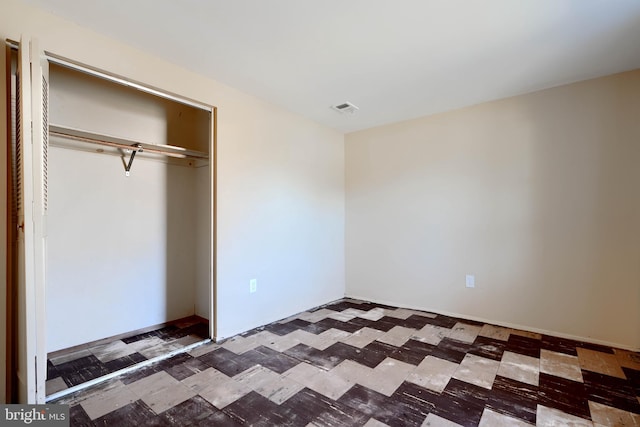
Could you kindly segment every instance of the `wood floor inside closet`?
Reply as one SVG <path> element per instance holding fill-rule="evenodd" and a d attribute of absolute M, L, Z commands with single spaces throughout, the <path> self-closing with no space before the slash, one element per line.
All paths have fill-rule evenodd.
<path fill-rule="evenodd" d="M 208 320 L 193 316 L 155 328 L 122 336 L 97 341 L 69 349 L 53 352 L 48 355 L 46 393 L 50 395 L 135 365 L 142 362 L 182 349 L 191 344 L 203 341 L 208 338 L 209 325 Z"/>

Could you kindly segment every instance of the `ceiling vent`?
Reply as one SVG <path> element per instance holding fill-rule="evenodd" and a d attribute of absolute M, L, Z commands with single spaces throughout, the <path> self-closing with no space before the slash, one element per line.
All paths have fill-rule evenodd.
<path fill-rule="evenodd" d="M 335 105 L 334 104 L 331 108 L 343 114 L 354 114 L 359 108 L 355 105 L 349 102 L 346 102 Z"/>

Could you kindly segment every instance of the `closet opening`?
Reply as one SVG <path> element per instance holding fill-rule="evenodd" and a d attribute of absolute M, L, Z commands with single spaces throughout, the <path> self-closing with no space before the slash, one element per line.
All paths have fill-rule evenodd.
<path fill-rule="evenodd" d="M 48 400 L 200 345 L 215 336 L 214 287 L 214 170 L 215 108 L 203 105 L 48 55 L 43 82 L 31 82 L 43 85 L 43 108 L 46 113 L 45 154 L 43 163 L 46 236 L 45 244 L 46 390 Z M 14 194 L 19 192 L 19 183 L 13 178 Z M 15 105 L 16 85 L 12 84 L 12 100 Z"/>

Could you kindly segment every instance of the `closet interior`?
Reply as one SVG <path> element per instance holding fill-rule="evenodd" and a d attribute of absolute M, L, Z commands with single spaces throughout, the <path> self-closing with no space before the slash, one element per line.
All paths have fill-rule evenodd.
<path fill-rule="evenodd" d="M 48 151 L 45 164 L 47 180 L 46 304 L 47 396 L 147 360 L 176 351 L 212 336 L 212 261 L 212 185 L 213 110 L 143 90 L 131 85 L 60 64 L 50 63 L 48 99 Z"/>

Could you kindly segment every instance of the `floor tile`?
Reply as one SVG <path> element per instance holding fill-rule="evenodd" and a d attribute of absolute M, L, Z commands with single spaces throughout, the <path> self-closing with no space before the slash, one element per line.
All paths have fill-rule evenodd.
<path fill-rule="evenodd" d="M 81 405 L 91 420 L 93 420 L 136 401 L 139 397 L 125 386 L 120 386 L 109 390 L 86 400 L 81 403 Z"/>
<path fill-rule="evenodd" d="M 483 323 L 360 301 L 340 300 L 249 331 L 218 344 L 208 344 L 75 393 L 56 399 L 55 403 L 69 404 L 73 425 L 213 425 L 292 426 L 398 426 L 443 425 L 482 426 L 569 425 L 634 425 L 640 416 L 640 375 L 638 354 L 606 346 L 509 329 Z M 170 326 L 133 336 L 67 360 L 48 361 L 49 390 L 86 378 L 146 360 L 142 353 L 128 351 L 190 342 L 208 331 L 201 323 Z"/>
<path fill-rule="evenodd" d="M 394 351 L 391 355 L 392 358 L 411 364 L 415 366 L 422 362 L 426 356 L 430 355 L 435 348 L 435 346 L 412 339 L 410 339 L 401 347 Z"/>
<path fill-rule="evenodd" d="M 522 330 L 512 328 L 510 331 L 511 334 L 528 338 L 536 340 L 541 340 L 543 336 L 539 333 Z"/>
<path fill-rule="evenodd" d="M 287 377 L 295 381 L 302 383 L 311 377 L 319 373 L 324 372 L 323 370 L 317 367 L 311 365 L 307 363 L 300 363 L 283 374 L 284 377 Z"/>
<path fill-rule="evenodd" d="M 208 325 L 194 318 L 182 320 L 186 326 L 182 328 L 175 325 L 171 325 L 119 339 L 115 339 L 110 342 L 92 343 L 84 344 L 85 348 L 81 350 L 63 350 L 57 353 L 56 357 L 49 356 L 47 363 L 47 380 L 62 377 L 67 385 L 74 386 L 135 365 L 157 356 L 164 355 L 171 351 L 181 348 L 203 339 L 208 335 Z M 136 374 L 138 380 L 144 375 L 144 371 Z M 156 369 L 147 370 L 145 372 L 155 373 Z M 203 350 L 193 350 L 197 352 Z"/>
<path fill-rule="evenodd" d="M 610 354 L 578 347 L 577 350 L 579 363 L 582 369 L 583 369 L 608 375 L 626 379 L 626 377 L 620 366 L 619 361 L 615 354 Z"/>
<path fill-rule="evenodd" d="M 344 343 L 358 348 L 362 348 L 369 344 L 375 340 L 383 336 L 385 333 L 379 330 L 369 328 L 365 327 L 355 332 L 349 336 L 341 339 L 339 341 Z"/>
<path fill-rule="evenodd" d="M 636 397 L 636 392 L 632 384 L 627 380 L 590 371 L 583 371 L 585 389 L 589 400 L 628 411 L 640 414 L 640 405 L 638 405 Z"/>
<path fill-rule="evenodd" d="M 183 362 L 165 369 L 166 372 L 176 379 L 180 381 L 185 379 L 193 375 L 201 372 L 210 368 L 205 363 L 196 358 L 192 358 Z"/>
<path fill-rule="evenodd" d="M 589 401 L 589 405 L 592 422 L 602 425 L 607 426 L 633 427 L 640 426 L 640 415 L 594 402 Z"/>
<path fill-rule="evenodd" d="M 58 377 L 51 380 L 47 380 L 45 385 L 46 389 L 46 395 L 50 395 L 57 392 L 65 389 L 68 388 L 67 384 L 66 384 L 62 378 L 63 377 Z"/>
<path fill-rule="evenodd" d="M 387 396 L 391 396 L 410 374 L 414 371 L 416 367 L 410 364 L 405 363 L 392 358 L 388 358 L 373 369 L 376 380 L 369 383 L 370 384 L 360 383 L 362 385 L 368 386 L 369 388 Z"/>
<path fill-rule="evenodd" d="M 575 381 L 581 382 L 583 381 L 580 364 L 578 357 L 563 353 L 560 353 L 543 349 L 540 355 L 540 372 L 565 378 Z"/>
<path fill-rule="evenodd" d="M 354 315 L 356 314 L 350 313 L 345 310 L 344 312 L 335 312 L 327 316 L 327 318 L 343 322 L 348 322 L 352 320 L 356 317 L 358 316 Z"/>
<path fill-rule="evenodd" d="M 436 414 L 449 420 L 465 426 L 476 426 L 479 422 L 489 397 L 489 391 L 481 387 L 452 378 L 443 392 L 434 410 Z"/>
<path fill-rule="evenodd" d="M 208 369 L 193 375 L 181 381 L 184 385 L 192 390 L 196 393 L 199 393 L 206 388 L 212 383 L 219 382 L 225 382 L 229 380 L 229 377 L 213 368 L 208 368 Z"/>
<path fill-rule="evenodd" d="M 585 384 L 557 376 L 540 373 L 538 403 L 547 407 L 557 409 L 576 416 L 584 418 L 589 418 L 588 397 L 589 395 Z"/>
<path fill-rule="evenodd" d="M 241 336 L 237 336 L 229 339 L 222 343 L 221 347 L 222 347 L 237 354 L 241 354 L 253 349 L 259 346 L 261 344 L 255 339 L 255 335 L 249 338 L 245 338 Z"/>
<path fill-rule="evenodd" d="M 493 360 L 477 356 L 468 353 L 455 372 L 453 378 L 473 384 L 490 390 L 497 373 L 500 363 Z"/>
<path fill-rule="evenodd" d="M 529 427 L 534 425 L 520 419 L 512 417 L 493 411 L 489 409 L 485 409 L 480 420 L 479 427 Z"/>
<path fill-rule="evenodd" d="M 492 338 L 503 341 L 507 342 L 511 333 L 511 329 L 492 325 L 486 324 L 480 329 L 479 335 L 485 337 Z"/>
<path fill-rule="evenodd" d="M 252 391 L 250 388 L 231 379 L 227 379 L 213 382 L 203 389 L 198 394 L 217 408 L 222 409 Z"/>
<path fill-rule="evenodd" d="M 441 315 L 437 315 L 437 316 L 431 319 L 430 319 L 428 323 L 436 326 L 440 326 L 445 328 L 450 329 L 457 323 L 459 322 L 459 319 L 454 318 L 449 316 Z"/>
<path fill-rule="evenodd" d="M 260 346 L 244 354 L 246 361 L 250 364 L 258 364 L 280 374 L 286 371 L 301 362 L 300 361 L 289 356 L 266 347 Z"/>
<path fill-rule="evenodd" d="M 119 339 L 110 343 L 103 345 L 92 347 L 89 351 L 99 359 L 103 363 L 111 361 L 137 352 L 134 347 L 130 346 Z"/>
<path fill-rule="evenodd" d="M 626 351 L 628 350 L 615 349 L 615 354 L 618 360 L 620 366 L 640 371 L 640 353 L 636 352 Z"/>
<path fill-rule="evenodd" d="M 94 427 L 94 425 L 89 417 L 84 410 L 80 404 L 69 407 L 69 415 L 70 425 L 76 427 Z"/>
<path fill-rule="evenodd" d="M 216 408 L 200 396 L 195 396 L 169 409 L 162 414 L 162 418 L 166 420 L 171 426 L 184 427 L 188 427 L 195 426 L 199 427 L 218 426 L 241 426 L 235 420 Z"/>
<path fill-rule="evenodd" d="M 292 419 L 295 421 L 289 425 L 298 426 L 305 425 L 311 421 L 314 425 L 325 426 L 360 426 L 366 423 L 370 416 L 362 411 L 335 401 L 312 390 L 304 389 L 280 406 L 281 409 L 286 411 L 286 419 Z M 280 423 L 270 425 L 281 425 Z"/>
<path fill-rule="evenodd" d="M 334 345 L 325 350 L 319 350 L 304 344 L 299 344 L 285 351 L 285 355 L 295 360 L 303 361 L 309 364 L 318 366 L 326 370 L 328 370 L 334 367 L 343 360 L 340 358 L 327 357 L 329 353 L 334 350 Z"/>
<path fill-rule="evenodd" d="M 345 405 L 360 411 L 369 417 L 373 418 L 388 425 L 392 425 L 395 421 L 403 419 L 403 405 L 392 398 L 389 398 L 381 394 L 356 383 L 354 386 L 341 396 L 338 402 Z M 424 417 L 418 419 L 412 419 L 413 424 L 419 424 Z M 407 425 L 412 425 L 408 422 Z"/>
<path fill-rule="evenodd" d="M 472 345 L 470 344 L 448 338 L 444 338 L 435 348 L 432 353 L 433 356 L 459 364 L 461 362 L 472 347 Z"/>
<path fill-rule="evenodd" d="M 157 415 L 172 407 L 194 396 L 196 392 L 163 371 L 128 385 L 128 389 L 130 390 L 149 406 Z"/>
<path fill-rule="evenodd" d="M 416 331 L 415 329 L 408 328 L 401 326 L 395 326 L 390 330 L 376 340 L 397 347 L 399 347 L 406 343 L 409 339 Z"/>
<path fill-rule="evenodd" d="M 412 336 L 413 339 L 430 344 L 437 346 L 441 340 L 447 337 L 451 331 L 450 329 L 430 324 L 427 324 L 422 328 L 414 333 Z"/>
<path fill-rule="evenodd" d="M 433 318 L 437 316 L 434 314 L 424 312 L 415 310 L 403 308 L 398 308 L 396 309 L 385 309 L 385 315 L 391 317 L 402 319 L 406 319 L 413 315 L 418 315 L 427 316 Z"/>
<path fill-rule="evenodd" d="M 432 413 L 427 415 L 425 420 L 421 426 L 424 427 L 462 427 L 461 425 L 448 420 Z"/>
<path fill-rule="evenodd" d="M 624 367 L 623 366 L 623 370 L 627 379 L 627 383 L 631 388 L 635 390 L 635 394 L 640 397 L 640 370 L 636 370 Z"/>
<path fill-rule="evenodd" d="M 93 425 L 98 426 L 148 426 L 171 427 L 171 424 L 162 417 L 153 412 L 144 402 L 139 400 L 119 408 L 93 421 Z"/>
<path fill-rule="evenodd" d="M 178 344 L 171 342 L 167 342 L 157 337 L 151 337 L 129 344 L 129 345 L 134 351 L 140 353 L 148 359 L 150 359 L 167 354 L 182 347 Z"/>
<path fill-rule="evenodd" d="M 537 339 L 529 336 L 525 336 L 517 334 L 512 331 L 507 342 L 506 351 L 510 351 L 516 353 L 538 358 L 540 357 L 541 347 L 541 339 L 539 338 Z"/>
<path fill-rule="evenodd" d="M 576 348 L 580 342 L 575 340 L 547 335 L 543 335 L 541 341 L 541 348 L 547 350 L 555 352 L 562 353 L 574 356 L 577 356 L 577 352 Z"/>
<path fill-rule="evenodd" d="M 198 357 L 215 350 L 219 348 L 220 346 L 219 344 L 213 343 L 208 343 L 197 347 L 193 349 L 188 352 L 191 356 L 196 357 Z"/>
<path fill-rule="evenodd" d="M 198 357 L 199 360 L 231 377 L 236 375 L 255 365 L 255 363 L 248 358 L 243 357 L 223 348 L 219 348 L 215 350 Z"/>
<path fill-rule="evenodd" d="M 114 372 L 135 365 L 139 363 L 148 360 L 143 356 L 136 352 L 104 363 L 104 367 L 110 372 Z"/>
<path fill-rule="evenodd" d="M 262 396 L 255 392 L 251 391 L 228 405 L 221 411 L 230 417 L 235 421 L 246 426 L 290 426 L 297 425 L 292 422 L 294 420 L 288 417 L 288 414 L 275 404 Z M 305 424 L 296 424 L 300 426 Z"/>
<path fill-rule="evenodd" d="M 577 341 L 576 344 L 576 349 L 581 348 L 591 350 L 598 352 L 610 354 L 615 354 L 615 350 L 613 347 L 605 345 L 587 342 Z"/>
<path fill-rule="evenodd" d="M 422 387 L 438 392 L 442 392 L 458 368 L 458 364 L 431 356 L 427 356 L 424 360 L 408 377 L 407 381 L 414 383 Z"/>
<path fill-rule="evenodd" d="M 307 378 L 293 380 L 300 383 L 306 387 L 331 399 L 336 400 L 345 393 L 348 389 L 352 387 L 354 383 L 349 380 L 343 378 L 335 373 L 322 370 Z"/>
<path fill-rule="evenodd" d="M 480 332 L 482 328 L 480 327 L 460 322 L 455 324 L 450 333 L 448 338 L 455 340 L 460 341 L 467 343 L 472 343 L 476 338 Z"/>
<path fill-rule="evenodd" d="M 109 374 L 110 372 L 105 365 L 101 363 L 95 356 L 91 355 L 82 358 L 69 361 L 57 366 L 56 367 L 60 375 L 69 386 L 74 386 L 100 377 Z"/>
<path fill-rule="evenodd" d="M 82 349 L 68 353 L 55 357 L 49 357 L 49 359 L 54 366 L 57 366 L 68 362 L 87 357 L 93 354 L 87 349 Z"/>
<path fill-rule="evenodd" d="M 315 323 L 326 318 L 326 317 L 336 313 L 332 310 L 325 309 L 321 309 L 313 312 L 304 312 L 297 316 L 300 319 L 311 323 Z"/>
<path fill-rule="evenodd" d="M 536 417 L 537 405 L 539 398 L 539 387 L 524 383 L 497 375 L 490 394 L 487 401 L 486 407 L 492 410 L 535 425 Z"/>
<path fill-rule="evenodd" d="M 269 332 L 280 336 L 285 335 L 295 330 L 302 329 L 306 326 L 311 325 L 311 323 L 304 321 L 300 319 L 296 319 L 289 322 L 283 323 L 275 323 L 268 325 L 264 326 L 264 329 Z"/>
<path fill-rule="evenodd" d="M 268 369 L 258 365 L 257 365 L 233 377 L 235 381 L 244 385 L 253 390 L 263 387 L 263 386 L 280 378 L 280 375 Z"/>
<path fill-rule="evenodd" d="M 560 426 L 583 427 L 593 427 L 593 423 L 589 420 L 568 414 L 562 411 L 540 405 L 538 405 L 537 418 L 536 426 L 541 427 L 555 427 Z"/>
<path fill-rule="evenodd" d="M 284 377 L 262 366 L 255 366 L 232 378 L 242 384 L 277 404 L 280 404 L 304 388 L 303 385 L 288 377 Z"/>
<path fill-rule="evenodd" d="M 540 359 L 506 351 L 503 355 L 497 374 L 501 376 L 525 383 L 537 386 L 539 382 L 540 364 Z"/>
<path fill-rule="evenodd" d="M 68 394 L 54 400 L 51 403 L 73 406 L 80 404 L 84 401 L 96 396 L 99 396 L 115 388 L 120 388 L 125 384 L 122 377 L 119 377 L 105 381 L 90 387 L 82 389 L 74 393 Z"/>
<path fill-rule="evenodd" d="M 423 313 L 419 314 L 414 314 L 410 316 L 399 324 L 399 326 L 403 326 L 409 328 L 417 330 L 421 329 L 428 324 L 430 324 L 431 320 L 435 317 L 435 315 L 429 316 L 428 313 Z"/>
<path fill-rule="evenodd" d="M 255 391 L 266 398 L 279 405 L 286 401 L 304 388 L 303 385 L 289 378 L 280 376 L 272 381 L 263 384 L 258 387 L 252 386 Z"/>
<path fill-rule="evenodd" d="M 468 351 L 468 352 L 477 356 L 483 357 L 500 362 L 507 346 L 507 342 L 493 338 L 478 336 L 472 344 Z"/>
<path fill-rule="evenodd" d="M 365 427 L 389 427 L 388 425 L 373 418 L 371 418 L 362 426 Z"/>

